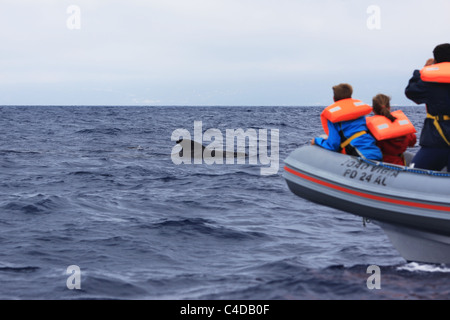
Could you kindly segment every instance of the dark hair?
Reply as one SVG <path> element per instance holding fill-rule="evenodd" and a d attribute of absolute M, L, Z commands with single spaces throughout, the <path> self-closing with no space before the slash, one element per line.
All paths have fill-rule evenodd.
<path fill-rule="evenodd" d="M 447 44 L 442 44 L 437 46 L 433 51 L 434 57 L 437 63 L 448 62 L 450 62 L 450 43 L 445 43 Z"/>
<path fill-rule="evenodd" d="M 392 115 L 390 111 L 390 102 L 391 98 L 390 97 L 383 94 L 377 94 L 373 99 L 373 110 L 376 115 L 380 115 L 384 116 L 393 122 L 397 119 L 397 118 Z"/>
<path fill-rule="evenodd" d="M 334 96 L 334 100 L 337 101 L 341 100 L 346 99 L 352 98 L 353 90 L 352 86 L 348 84 L 340 84 L 333 87 Z"/>

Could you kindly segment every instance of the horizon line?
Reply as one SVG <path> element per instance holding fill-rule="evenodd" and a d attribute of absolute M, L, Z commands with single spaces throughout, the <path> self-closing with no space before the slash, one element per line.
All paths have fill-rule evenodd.
<path fill-rule="evenodd" d="M 240 108 L 253 107 L 286 107 L 290 108 L 301 107 L 327 107 L 327 105 L 129 105 L 125 104 L 121 105 L 99 104 L 95 105 L 85 104 L 62 105 L 58 104 L 6 104 L 0 105 L 0 107 L 220 107 L 236 107 Z M 413 107 L 419 107 L 422 105 L 394 105 L 391 107 L 406 107 L 404 108 Z"/>

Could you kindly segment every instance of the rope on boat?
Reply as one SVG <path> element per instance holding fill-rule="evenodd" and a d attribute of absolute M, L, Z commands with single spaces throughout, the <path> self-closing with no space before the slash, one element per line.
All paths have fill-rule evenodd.
<path fill-rule="evenodd" d="M 370 160 L 363 157 L 359 157 L 363 162 L 376 166 L 386 168 L 392 170 L 404 172 L 408 172 L 418 174 L 434 176 L 443 177 L 450 177 L 450 173 L 440 172 L 430 170 L 426 170 L 407 167 L 398 166 L 394 165 L 390 165 L 382 162 Z"/>

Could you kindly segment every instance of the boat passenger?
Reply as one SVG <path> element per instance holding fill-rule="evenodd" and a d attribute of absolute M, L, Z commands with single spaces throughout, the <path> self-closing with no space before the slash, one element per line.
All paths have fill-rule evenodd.
<path fill-rule="evenodd" d="M 353 89 L 351 85 L 347 84 L 340 84 L 333 87 L 334 97 L 335 103 L 324 110 L 321 116 L 322 123 L 325 133 L 329 136 L 326 138 L 318 137 L 312 140 L 312 144 L 326 149 L 372 160 L 381 161 L 383 157 L 381 151 L 377 146 L 374 137 L 370 134 L 366 125 L 366 120 L 365 116 L 372 112 L 372 108 L 358 100 L 352 99 Z"/>
<path fill-rule="evenodd" d="M 438 45 L 434 50 L 434 59 L 429 59 L 426 63 L 425 68 L 421 71 L 415 70 L 413 76 L 410 80 L 405 92 L 406 96 L 411 100 L 418 104 L 426 104 L 427 116 L 421 133 L 420 142 L 421 148 L 412 161 L 415 167 L 430 170 L 441 171 L 446 167 L 450 171 L 450 43 Z M 428 73 L 434 72 L 432 80 L 423 76 Z"/>
<path fill-rule="evenodd" d="M 373 99 L 373 111 L 376 116 L 374 117 L 367 118 L 367 123 L 370 130 L 377 140 L 377 145 L 381 150 L 383 154 L 383 162 L 405 166 L 406 164 L 404 154 L 408 147 L 414 147 L 417 141 L 416 132 L 415 128 L 406 116 L 401 110 L 391 113 L 390 98 L 389 96 L 382 94 L 378 94 Z"/>

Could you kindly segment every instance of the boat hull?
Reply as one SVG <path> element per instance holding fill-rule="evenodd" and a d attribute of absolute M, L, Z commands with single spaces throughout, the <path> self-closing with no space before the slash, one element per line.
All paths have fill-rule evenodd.
<path fill-rule="evenodd" d="M 430 175 L 422 173 L 403 171 L 397 167 L 387 167 L 365 161 L 361 159 L 336 153 L 314 146 L 307 146 L 294 151 L 286 160 L 284 176 L 291 191 L 301 197 L 317 203 L 345 211 L 377 222 L 386 232 L 395 246 L 406 260 L 410 261 L 440 263 L 450 263 L 445 254 L 442 258 L 438 253 L 444 250 L 450 253 L 450 216 L 450 178 L 446 175 Z M 417 238 L 418 243 L 424 243 L 428 239 L 430 245 L 434 244 L 436 258 L 430 258 L 419 253 L 415 256 L 411 252 L 417 251 L 413 246 L 409 246 L 405 243 L 412 243 L 411 237 L 414 237 L 414 232 L 423 235 Z"/>
<path fill-rule="evenodd" d="M 417 262 L 439 264 L 450 264 L 450 237 L 408 228 L 403 226 L 386 223 L 374 222 L 381 227 L 388 237 L 396 250 L 401 254 L 403 258 L 409 262 Z"/>

